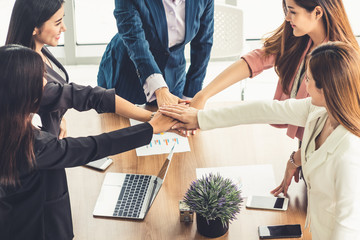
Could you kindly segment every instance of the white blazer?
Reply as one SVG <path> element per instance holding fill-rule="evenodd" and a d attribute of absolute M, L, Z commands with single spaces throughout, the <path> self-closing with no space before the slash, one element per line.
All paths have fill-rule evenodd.
<path fill-rule="evenodd" d="M 360 239 L 360 138 L 354 135 L 340 125 L 331 133 L 321 147 L 315 151 L 315 138 L 322 130 L 328 115 L 326 109 L 322 107 L 317 107 L 311 104 L 311 98 L 298 100 L 292 99 L 284 101 L 260 101 L 244 103 L 234 107 L 199 111 L 198 116 L 199 125 L 202 130 L 245 124 L 255 123 L 288 124 L 305 127 L 302 143 L 301 156 L 303 174 L 307 184 L 308 200 L 307 217 L 314 240 L 347 240 Z"/>

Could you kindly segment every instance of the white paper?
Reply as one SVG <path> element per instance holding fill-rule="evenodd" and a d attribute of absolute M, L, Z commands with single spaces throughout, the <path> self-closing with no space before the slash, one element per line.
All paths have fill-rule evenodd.
<path fill-rule="evenodd" d="M 162 154 L 168 154 L 173 146 L 174 146 L 175 143 L 174 153 L 182 152 L 186 152 L 190 151 L 189 141 L 188 141 L 187 137 L 183 137 L 175 133 L 169 132 L 162 132 L 164 133 L 157 134 L 153 134 L 153 137 L 149 145 L 137 148 L 136 149 L 137 156 L 144 156 Z M 133 126 L 141 123 L 142 122 L 136 120 L 130 119 L 130 125 Z"/>
<path fill-rule="evenodd" d="M 270 191 L 276 187 L 275 182 L 274 174 L 272 165 L 268 164 L 264 165 L 251 165 L 235 166 L 227 167 L 205 168 L 196 168 L 196 175 L 198 179 L 205 175 L 211 173 L 215 174 L 219 173 L 222 177 L 231 179 L 236 185 L 240 187 L 242 197 L 247 197 L 251 195 L 267 196 L 271 196 Z"/>

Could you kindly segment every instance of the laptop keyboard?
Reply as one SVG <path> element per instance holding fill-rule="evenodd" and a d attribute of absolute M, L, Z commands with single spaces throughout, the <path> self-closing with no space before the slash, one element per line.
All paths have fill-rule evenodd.
<path fill-rule="evenodd" d="M 149 184 L 152 176 L 127 174 L 121 191 L 114 211 L 113 216 L 123 217 L 138 218 L 140 213 Z"/>

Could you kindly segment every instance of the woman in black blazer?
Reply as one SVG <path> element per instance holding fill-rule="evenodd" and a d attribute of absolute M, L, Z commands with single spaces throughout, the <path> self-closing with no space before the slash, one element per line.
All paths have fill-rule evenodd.
<path fill-rule="evenodd" d="M 42 99 L 43 89 L 44 64 L 40 56 L 30 49 L 19 45 L 8 45 L 0 48 L 0 185 L 0 239 L 32 239 L 36 240 L 47 239 L 73 239 L 71 214 L 68 191 L 62 177 L 49 181 L 48 176 L 55 170 L 62 170 L 66 167 L 80 166 L 97 159 L 129 150 L 150 143 L 153 134 L 168 130 L 175 122 L 157 113 L 149 122 L 135 126 L 95 136 L 76 138 L 69 138 L 59 139 L 54 135 L 36 128 L 32 124 L 33 113 L 38 111 Z M 52 189 L 60 189 L 63 195 L 49 202 L 48 195 Z"/>
<path fill-rule="evenodd" d="M 124 116 L 143 121 L 150 120 L 152 113 L 138 107 L 115 95 L 115 91 L 112 89 L 108 90 L 98 87 L 81 86 L 74 83 L 68 84 L 69 78 L 65 69 L 48 50 L 44 45 L 57 46 L 60 34 L 66 30 L 63 20 L 64 12 L 64 0 L 16 0 L 11 17 L 6 44 L 19 44 L 30 48 L 34 50 L 41 56 L 45 66 L 45 77 L 48 82 L 44 88 L 43 98 L 40 103 L 40 107 L 38 112 L 42 121 L 42 129 L 59 137 L 60 139 L 66 135 L 66 128 L 60 128 L 60 124 L 67 109 L 72 108 L 82 111 L 93 109 L 100 113 L 107 112 L 115 112 Z M 44 215 L 48 226 L 53 222 L 53 226 L 49 227 L 52 231 L 45 234 L 48 239 L 71 239 L 73 234 L 67 183 L 65 170 L 62 168 L 49 168 L 43 174 L 45 197 L 45 204 Z M 58 216 L 68 219 L 61 224 L 57 224 Z M 128 148 L 134 148 L 130 144 Z"/>

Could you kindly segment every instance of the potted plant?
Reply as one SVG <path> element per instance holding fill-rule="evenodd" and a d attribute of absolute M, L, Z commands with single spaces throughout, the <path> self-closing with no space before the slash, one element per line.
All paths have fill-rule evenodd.
<path fill-rule="evenodd" d="M 192 182 L 184 197 L 184 201 L 196 214 L 197 229 L 200 234 L 209 237 L 218 237 L 224 235 L 228 230 L 230 222 L 235 219 L 235 217 L 240 211 L 242 200 L 240 195 L 241 191 L 237 187 L 230 179 L 225 179 L 218 174 L 216 175 L 210 173 L 197 180 Z"/>

